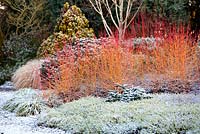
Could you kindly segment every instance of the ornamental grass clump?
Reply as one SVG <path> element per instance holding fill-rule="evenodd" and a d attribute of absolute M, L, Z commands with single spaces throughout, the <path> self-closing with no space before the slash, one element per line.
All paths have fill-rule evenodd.
<path fill-rule="evenodd" d="M 18 68 L 12 77 L 12 81 L 14 85 L 17 89 L 25 88 L 29 88 L 40 89 L 40 69 L 43 61 L 41 60 L 31 60 L 21 67 Z"/>
<path fill-rule="evenodd" d="M 46 92 L 37 89 L 25 88 L 24 89 L 20 89 L 20 90 L 15 92 L 12 98 L 5 102 L 4 106 L 3 104 L 3 109 L 8 111 L 16 113 L 17 116 L 24 116 L 37 115 L 44 111 L 49 109 L 53 107 L 57 107 L 64 103 L 63 102 L 63 101 L 51 91 L 44 91 Z"/>
<path fill-rule="evenodd" d="M 42 95 L 41 91 L 37 90 L 33 90 L 33 89 L 28 88 L 26 89 L 22 89 L 16 92 L 13 97 L 4 104 L 3 109 L 8 111 L 16 113 L 17 116 L 24 116 L 35 115 L 40 114 L 43 110 L 47 109 L 47 105 L 45 105 L 45 102 Z"/>

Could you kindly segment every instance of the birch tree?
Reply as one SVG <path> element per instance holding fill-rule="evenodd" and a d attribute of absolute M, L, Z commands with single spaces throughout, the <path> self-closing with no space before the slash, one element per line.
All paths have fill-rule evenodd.
<path fill-rule="evenodd" d="M 118 32 L 118 37 L 120 42 L 121 41 L 123 40 L 127 29 L 130 25 L 134 19 L 141 8 L 143 3 L 143 1 L 141 0 L 139 5 L 135 13 L 131 13 L 133 6 L 136 2 L 139 2 L 136 0 L 89 0 L 89 1 L 96 12 L 100 15 L 103 22 L 104 27 L 108 36 L 114 36 L 114 34 L 111 28 L 108 24 L 105 18 L 105 15 L 103 9 L 104 6 L 108 13 L 108 14 L 112 21 L 114 25 Z M 113 14 L 112 8 L 114 8 L 114 12 Z M 125 6 L 126 5 L 128 6 Z M 115 16 L 117 17 L 114 17 Z"/>

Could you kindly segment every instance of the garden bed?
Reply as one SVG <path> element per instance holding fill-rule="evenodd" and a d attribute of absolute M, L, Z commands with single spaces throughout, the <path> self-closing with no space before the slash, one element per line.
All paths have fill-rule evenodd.
<path fill-rule="evenodd" d="M 70 133 L 112 133 L 117 134 L 121 133 L 125 134 L 132 133 L 200 133 L 200 95 L 186 94 L 159 94 L 153 95 L 153 99 L 147 99 L 138 101 L 134 101 L 129 103 L 119 102 L 110 103 L 105 101 L 104 99 L 98 98 L 89 97 L 80 99 L 80 100 L 67 103 L 40 116 L 39 121 L 39 125 L 50 127 L 59 128 L 64 130 Z"/>

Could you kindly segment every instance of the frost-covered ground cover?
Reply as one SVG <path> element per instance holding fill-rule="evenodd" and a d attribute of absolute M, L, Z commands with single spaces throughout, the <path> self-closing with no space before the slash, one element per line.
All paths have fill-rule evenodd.
<path fill-rule="evenodd" d="M 1 108 L 10 102 L 13 102 L 9 104 L 16 104 L 15 101 L 20 105 L 29 102 L 33 102 L 30 100 L 34 100 L 34 97 L 26 97 L 29 95 L 33 95 L 37 92 L 32 91 L 28 92 L 30 90 L 25 90 L 26 92 L 21 92 L 25 97 L 23 101 L 16 100 L 24 97 L 20 96 L 18 91 L 0 92 L 0 133 L 9 134 L 50 134 L 91 133 L 118 134 L 122 133 L 124 134 L 137 133 L 141 134 L 154 133 L 184 133 L 193 134 L 200 133 L 200 94 L 196 95 L 192 94 L 160 94 L 150 95 L 154 98 L 138 100 L 129 102 L 130 103 L 117 101 L 118 102 L 106 102 L 106 99 L 90 97 L 83 98 L 79 100 L 68 103 L 63 104 L 57 107 L 47 109 L 43 111 L 38 115 L 23 117 L 19 117 L 16 110 L 11 113 Z M 40 104 L 41 101 L 39 100 L 36 104 Z"/>
<path fill-rule="evenodd" d="M 16 92 L 14 91 L 6 92 L 8 91 L 0 91 L 0 133 L 3 134 L 66 134 L 66 132 L 62 131 L 63 130 L 49 128 L 45 127 L 41 127 L 37 126 L 37 120 L 38 116 L 21 117 L 17 116 L 16 117 L 16 113 L 11 113 L 7 111 L 3 110 L 3 108 L 2 108 L 8 100 L 13 99 L 13 98 L 16 94 Z M 25 103 L 29 100 L 26 101 L 27 98 L 23 100 L 25 105 Z"/>
<path fill-rule="evenodd" d="M 58 128 L 62 129 L 70 133 L 104 133 L 108 134 L 113 133 L 115 134 L 142 133 L 200 133 L 200 95 L 184 94 L 162 94 L 158 95 L 153 95 L 153 99 L 147 99 L 129 102 L 130 103 L 120 102 L 112 102 L 114 103 L 107 102 L 103 99 L 90 97 L 81 99 L 80 100 L 65 104 L 55 109 L 50 110 L 48 113 L 41 115 L 39 121 L 39 125 Z"/>

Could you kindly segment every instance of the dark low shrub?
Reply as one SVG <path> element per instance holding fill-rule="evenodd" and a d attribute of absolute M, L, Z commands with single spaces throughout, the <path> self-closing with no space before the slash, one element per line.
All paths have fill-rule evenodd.
<path fill-rule="evenodd" d="M 117 101 L 128 102 L 136 100 L 147 99 L 152 98 L 151 96 L 146 93 L 145 89 L 144 89 L 140 87 L 134 87 L 128 88 L 124 86 L 122 86 L 120 85 L 121 90 L 122 88 L 122 93 L 118 93 L 116 90 L 112 91 L 109 92 L 108 95 L 106 102 L 113 102 Z"/>
<path fill-rule="evenodd" d="M 12 35 L 11 37 L 10 35 L 10 39 L 4 41 L 4 44 L 2 48 L 3 55 L 1 60 L 0 67 L 0 84 L 3 84 L 5 81 L 10 80 L 11 77 L 13 72 L 20 66 L 24 64 L 29 60 L 35 57 L 39 44 L 37 40 L 29 36 L 24 36 Z"/>

